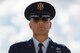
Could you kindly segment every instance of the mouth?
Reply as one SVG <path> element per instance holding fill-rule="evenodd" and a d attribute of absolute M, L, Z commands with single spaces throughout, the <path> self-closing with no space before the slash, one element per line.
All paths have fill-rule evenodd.
<path fill-rule="evenodd" d="M 40 27 L 37 29 L 44 29 L 44 27 Z"/>

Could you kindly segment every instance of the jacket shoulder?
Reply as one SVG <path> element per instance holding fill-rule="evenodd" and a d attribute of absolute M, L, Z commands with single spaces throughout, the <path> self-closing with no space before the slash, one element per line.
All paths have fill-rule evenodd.
<path fill-rule="evenodd" d="M 23 50 L 25 53 L 25 49 L 27 49 L 27 41 L 23 42 L 16 43 L 10 46 L 9 53 L 21 53 Z"/>
<path fill-rule="evenodd" d="M 56 47 L 56 51 L 61 51 L 63 53 L 71 53 L 70 49 L 66 47 L 66 46 L 62 44 L 54 43 L 55 47 Z"/>
<path fill-rule="evenodd" d="M 15 43 L 9 47 L 22 47 L 27 45 L 27 41 L 23 42 L 21 42 Z"/>

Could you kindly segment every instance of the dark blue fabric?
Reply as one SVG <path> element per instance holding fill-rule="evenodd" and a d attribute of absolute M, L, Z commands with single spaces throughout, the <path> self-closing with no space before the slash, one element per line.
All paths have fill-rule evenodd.
<path fill-rule="evenodd" d="M 12 44 L 14 45 L 11 45 L 8 53 L 37 53 L 35 51 L 34 44 L 32 39 L 31 39 L 28 41 L 23 42 Z M 60 44 L 55 43 L 51 40 L 50 39 L 49 44 L 47 50 L 47 52 L 45 53 L 59 53 L 59 48 L 61 50 L 60 53 L 71 53 L 69 49 L 67 47 Z"/>

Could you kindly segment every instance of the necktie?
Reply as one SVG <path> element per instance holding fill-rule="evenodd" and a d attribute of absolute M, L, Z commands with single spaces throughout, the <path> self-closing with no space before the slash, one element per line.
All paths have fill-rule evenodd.
<path fill-rule="evenodd" d="M 38 46 L 39 48 L 38 53 L 43 53 L 42 48 L 43 44 L 41 43 L 40 42 Z"/>

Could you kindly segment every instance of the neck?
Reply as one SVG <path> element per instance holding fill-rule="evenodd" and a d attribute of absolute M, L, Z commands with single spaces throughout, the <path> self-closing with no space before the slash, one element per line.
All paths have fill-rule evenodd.
<path fill-rule="evenodd" d="M 40 42 L 42 43 L 44 41 L 48 38 L 48 34 L 46 35 L 33 35 L 34 37 L 35 38 Z"/>

